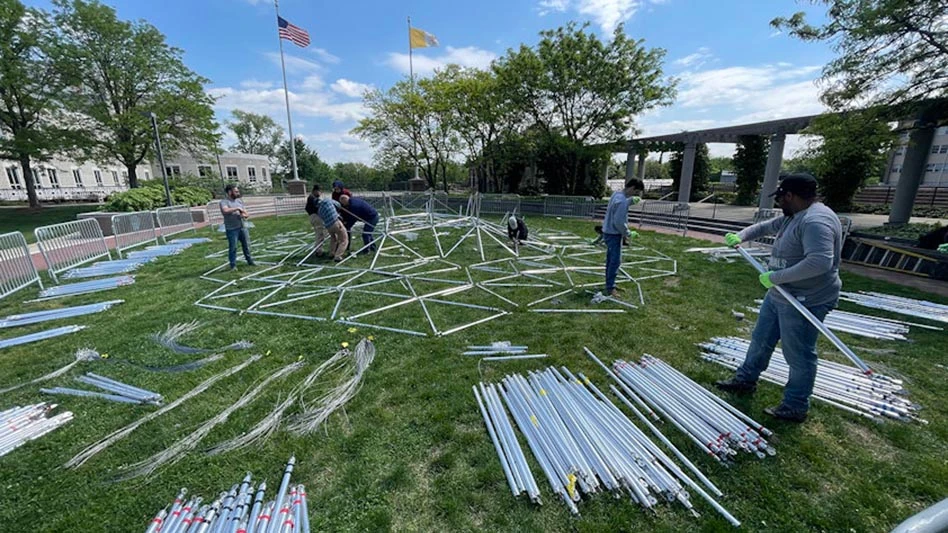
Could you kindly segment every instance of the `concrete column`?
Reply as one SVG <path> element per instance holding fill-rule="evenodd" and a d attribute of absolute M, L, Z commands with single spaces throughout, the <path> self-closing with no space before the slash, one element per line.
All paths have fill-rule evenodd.
<path fill-rule="evenodd" d="M 627 155 L 627 158 L 625 170 L 625 180 L 627 181 L 634 177 L 634 167 L 635 157 L 634 153 L 630 151 Z"/>
<path fill-rule="evenodd" d="M 678 203 L 689 203 L 690 197 L 696 151 L 696 142 L 688 142 L 685 146 L 683 157 L 679 188 Z"/>
<path fill-rule="evenodd" d="M 645 150 L 639 154 L 638 161 L 638 178 L 644 182 L 645 177 L 647 152 Z"/>
<path fill-rule="evenodd" d="M 909 222 L 916 195 L 925 175 L 925 169 L 936 128 L 932 126 L 911 130 L 902 166 L 902 170 L 900 175 L 890 213 L 889 224 L 904 224 Z"/>
<path fill-rule="evenodd" d="M 785 134 L 781 133 L 771 135 L 770 145 L 764 179 L 761 189 L 759 201 L 759 209 L 768 209 L 773 208 L 773 198 L 769 196 L 777 190 L 785 142 Z"/>

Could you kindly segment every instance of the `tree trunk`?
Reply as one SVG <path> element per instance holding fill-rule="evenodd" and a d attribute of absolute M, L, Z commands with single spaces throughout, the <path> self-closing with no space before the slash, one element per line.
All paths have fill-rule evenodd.
<path fill-rule="evenodd" d="M 41 207 L 40 203 L 37 196 L 31 172 L 30 156 L 21 156 L 20 161 L 19 160 L 27 192 L 29 207 L 32 209 L 37 209 Z"/>
<path fill-rule="evenodd" d="M 136 171 L 136 165 L 126 165 L 128 176 L 128 184 L 129 188 L 136 188 L 139 186 Z"/>

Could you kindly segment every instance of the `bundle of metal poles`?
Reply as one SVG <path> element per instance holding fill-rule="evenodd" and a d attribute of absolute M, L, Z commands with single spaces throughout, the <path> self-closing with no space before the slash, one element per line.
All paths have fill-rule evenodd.
<path fill-rule="evenodd" d="M 577 503 L 585 496 L 606 490 L 617 496 L 628 495 L 635 502 L 651 510 L 661 501 L 676 501 L 697 515 L 686 488 L 695 491 L 736 527 L 740 522 L 718 504 L 708 492 L 689 477 L 583 374 L 573 375 L 567 368 L 550 368 L 524 376 L 507 375 L 500 384 L 481 384 L 475 394 L 512 491 L 516 495 L 526 492 L 532 501 L 539 501 L 539 493 L 504 411 L 504 404 L 525 439 L 554 493 L 564 501 L 571 513 L 578 514 Z M 613 393 L 656 433 L 710 491 L 719 496 L 721 492 L 665 438 L 645 418 L 621 392 L 612 387 Z"/>
<path fill-rule="evenodd" d="M 812 398 L 852 413 L 869 418 L 889 418 L 904 421 L 914 420 L 924 423 L 928 423 L 916 415 L 921 406 L 912 403 L 905 397 L 906 393 L 900 380 L 876 373 L 869 377 L 856 368 L 823 359 L 819 359 Z M 750 341 L 734 337 L 715 337 L 709 342 L 698 345 L 704 350 L 701 355 L 704 360 L 717 363 L 733 370 L 739 368 L 744 360 Z M 789 368 L 780 349 L 776 349 L 768 367 L 761 375 L 761 379 L 783 386 L 789 380 Z"/>
<path fill-rule="evenodd" d="M 291 456 L 286 466 L 278 489 L 273 498 L 267 501 L 267 484 L 264 480 L 255 487 L 250 473 L 227 491 L 221 492 L 216 499 L 209 504 L 201 504 L 205 500 L 198 496 L 187 497 L 188 489 L 181 489 L 174 501 L 167 507 L 159 511 L 146 529 L 146 533 L 181 533 L 185 532 L 212 533 L 309 533 L 310 529 L 306 490 L 303 484 L 291 485 L 290 481 L 296 458 Z"/>
<path fill-rule="evenodd" d="M 75 295 L 93 293 L 117 288 L 123 286 L 133 284 L 135 280 L 134 276 L 119 276 L 117 277 L 98 279 L 75 283 L 60 285 L 48 288 L 40 291 L 38 299 L 33 301 L 40 301 Z"/>
<path fill-rule="evenodd" d="M 89 372 L 82 376 L 77 377 L 76 381 L 99 388 L 108 392 L 108 393 L 60 387 L 39 390 L 43 393 L 98 398 L 124 403 L 162 405 L 163 397 L 159 394 L 123 383 L 112 379 Z"/>
<path fill-rule="evenodd" d="M 0 328 L 14 327 L 61 319 L 87 315 L 102 312 L 109 309 L 114 305 L 124 303 L 124 300 L 114 300 L 99 303 L 56 309 L 38 311 L 29 313 L 10 315 L 0 319 Z"/>
<path fill-rule="evenodd" d="M 880 340 L 908 340 L 905 335 L 909 333 L 909 327 L 901 322 L 879 319 L 871 316 L 834 310 L 826 315 L 823 322 L 829 329 L 854 335 Z M 751 312 L 760 314 L 760 307 L 747 307 Z"/>
<path fill-rule="evenodd" d="M 34 333 L 7 339 L 0 340 L 0 349 L 38 341 L 56 337 L 76 332 L 86 328 L 86 326 L 76 325 L 70 325 Z"/>
<path fill-rule="evenodd" d="M 751 453 L 762 459 L 769 455 L 774 455 L 775 451 L 766 439 L 773 433 L 763 426 L 699 385 L 660 359 L 646 354 L 637 363 L 618 360 L 613 363 L 613 370 L 625 385 L 667 420 L 684 433 L 705 452 L 721 461 L 728 461 L 742 452 Z"/>
<path fill-rule="evenodd" d="M 921 318 L 939 322 L 948 323 L 948 305 L 940 304 L 928 301 L 890 295 L 874 292 L 861 292 L 857 293 L 841 292 L 840 296 L 841 300 L 850 302 L 867 307 Z"/>
<path fill-rule="evenodd" d="M 147 258 L 143 259 L 129 259 L 106 261 L 96 263 L 90 266 L 72 269 L 65 272 L 62 276 L 65 279 L 70 279 L 96 277 L 127 273 L 138 269 L 146 263 L 154 260 L 154 258 Z"/>
<path fill-rule="evenodd" d="M 73 419 L 73 413 L 66 411 L 50 417 L 49 413 L 56 408 L 56 404 L 49 404 L 45 402 L 21 407 L 16 407 L 0 412 L 0 457 L 27 442 L 39 438 Z"/>

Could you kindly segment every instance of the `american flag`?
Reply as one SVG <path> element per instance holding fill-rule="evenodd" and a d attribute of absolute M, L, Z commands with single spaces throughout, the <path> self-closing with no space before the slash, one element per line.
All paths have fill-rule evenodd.
<path fill-rule="evenodd" d="M 288 40 L 301 47 L 305 47 L 309 45 L 311 41 L 308 32 L 302 28 L 292 24 L 282 17 L 278 16 L 278 30 L 280 38 Z"/>

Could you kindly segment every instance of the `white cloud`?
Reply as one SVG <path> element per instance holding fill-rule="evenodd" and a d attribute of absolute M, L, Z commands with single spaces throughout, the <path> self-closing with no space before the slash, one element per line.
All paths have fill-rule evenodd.
<path fill-rule="evenodd" d="M 306 76 L 300 86 L 301 89 L 305 91 L 317 91 L 321 89 L 325 86 L 325 83 L 321 77 L 317 74 L 311 74 Z"/>
<path fill-rule="evenodd" d="M 332 64 L 337 64 L 341 61 L 340 58 L 332 54 L 323 48 L 313 48 L 309 50 L 319 58 L 321 62 Z"/>
<path fill-rule="evenodd" d="M 686 68 L 697 68 L 703 65 L 713 58 L 713 55 L 708 47 L 700 47 L 696 52 L 673 61 L 673 64 L 685 67 Z"/>
<path fill-rule="evenodd" d="M 335 122 L 358 121 L 366 116 L 366 112 L 361 102 L 337 102 L 331 93 L 305 90 L 299 92 L 289 91 L 290 104 L 294 115 L 327 118 Z M 268 115 L 278 119 L 285 111 L 285 104 L 283 91 L 279 89 L 260 90 L 223 87 L 211 89 L 208 93 L 217 98 L 215 108 L 226 111 L 240 109 Z"/>
<path fill-rule="evenodd" d="M 251 89 L 268 89 L 274 87 L 274 82 L 268 81 L 262 81 L 254 79 L 244 80 L 245 81 L 240 82 L 240 86 L 244 88 Z"/>
<path fill-rule="evenodd" d="M 538 9 L 540 16 L 544 16 L 550 13 L 564 12 L 568 8 L 569 2 L 568 0 L 540 0 Z"/>
<path fill-rule="evenodd" d="M 331 89 L 338 93 L 351 98 L 360 98 L 368 91 L 374 89 L 373 85 L 356 82 L 342 78 L 340 78 L 331 84 Z"/>
<path fill-rule="evenodd" d="M 319 63 L 296 56 L 288 54 L 283 54 L 287 72 L 293 74 L 303 74 L 320 70 L 323 68 Z M 269 52 L 264 55 L 278 67 L 281 63 L 280 54 L 277 52 Z"/>
<path fill-rule="evenodd" d="M 471 46 L 462 48 L 456 48 L 448 46 L 442 55 L 430 55 L 414 54 L 413 60 L 414 72 L 419 75 L 427 75 L 449 64 L 457 64 L 464 67 L 470 67 L 483 69 L 488 67 L 493 60 L 497 58 L 496 54 L 490 51 Z M 409 74 L 409 54 L 391 52 L 386 62 L 389 66 L 404 74 Z"/>
<path fill-rule="evenodd" d="M 611 33 L 617 25 L 630 19 L 633 15 L 647 4 L 659 5 L 668 2 L 666 0 L 539 0 L 537 10 L 541 17 L 551 13 L 561 13 L 571 9 L 592 20 L 598 25 L 604 33 Z"/>
<path fill-rule="evenodd" d="M 779 30 L 774 30 L 769 36 L 769 38 L 773 38 L 778 36 L 782 34 L 782 31 L 778 29 Z"/>

